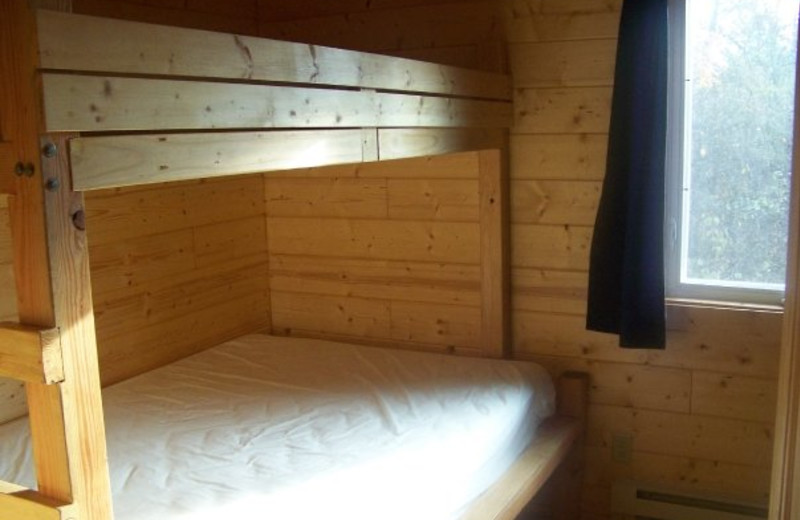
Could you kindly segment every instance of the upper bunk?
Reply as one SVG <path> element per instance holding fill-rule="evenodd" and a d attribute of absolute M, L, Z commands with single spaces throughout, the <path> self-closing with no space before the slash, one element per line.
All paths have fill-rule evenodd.
<path fill-rule="evenodd" d="M 70 133 L 70 153 L 73 188 L 77 191 L 216 176 L 404 158 L 503 147 L 512 116 L 509 76 L 406 59 L 299 43 L 39 10 L 36 15 L 44 133 Z"/>

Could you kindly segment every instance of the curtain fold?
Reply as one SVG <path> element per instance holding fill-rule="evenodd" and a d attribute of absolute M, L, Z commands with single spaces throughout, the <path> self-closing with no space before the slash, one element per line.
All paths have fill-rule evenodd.
<path fill-rule="evenodd" d="M 587 317 L 587 329 L 619 335 L 620 346 L 632 348 L 665 348 L 664 244 L 664 214 L 668 64 L 668 0 L 624 0 L 620 23 L 606 171 L 591 247 Z"/>

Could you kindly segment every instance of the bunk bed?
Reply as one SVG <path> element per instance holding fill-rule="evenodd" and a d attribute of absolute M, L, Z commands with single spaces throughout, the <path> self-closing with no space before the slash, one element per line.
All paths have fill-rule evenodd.
<path fill-rule="evenodd" d="M 0 516 L 27 519 L 103 520 L 112 518 L 111 492 L 92 303 L 83 191 L 338 164 L 383 161 L 481 149 L 478 189 L 480 224 L 480 350 L 469 353 L 491 358 L 506 357 L 508 342 L 503 160 L 511 117 L 510 84 L 506 76 L 311 45 L 89 17 L 44 10 L 33 12 L 20 0 L 0 4 L 1 49 L 7 93 L 3 108 L 6 125 L 0 145 L 0 166 L 15 175 L 0 175 L 0 191 L 10 193 L 20 324 L 0 324 L 0 376 L 25 381 L 37 488 L 0 482 Z M 464 519 L 514 518 L 561 465 L 574 477 L 579 440 L 585 414 L 587 383 L 584 374 L 568 374 L 558 382 L 558 413 L 542 422 L 529 444 L 459 514 Z M 577 501 L 566 493 L 562 502 L 564 516 Z"/>

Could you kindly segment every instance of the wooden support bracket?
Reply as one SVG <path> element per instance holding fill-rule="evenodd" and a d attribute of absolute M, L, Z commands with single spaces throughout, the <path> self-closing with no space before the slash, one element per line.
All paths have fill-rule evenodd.
<path fill-rule="evenodd" d="M 64 381 L 64 372 L 60 336 L 58 328 L 39 328 L 13 323 L 5 322 L 0 324 L 0 376 L 11 378 L 27 382 L 50 384 L 58 383 Z"/>

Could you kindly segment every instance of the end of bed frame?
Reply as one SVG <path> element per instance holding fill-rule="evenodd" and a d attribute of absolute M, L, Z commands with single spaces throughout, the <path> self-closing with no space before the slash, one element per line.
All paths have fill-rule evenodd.
<path fill-rule="evenodd" d="M 61 348 L 60 334 L 57 328 L 42 328 L 7 322 L 2 322 L 0 328 L 0 376 L 28 382 L 47 384 L 54 384 L 64 380 L 64 372 Z"/>
<path fill-rule="evenodd" d="M 577 519 L 582 459 L 582 439 L 588 403 L 589 375 L 581 372 L 566 372 L 559 379 L 557 385 L 557 414 L 546 420 L 539 428 L 535 439 L 505 474 L 480 496 L 461 520 L 512 520 L 525 517 L 524 509 L 552 477 L 557 477 L 555 501 L 553 505 L 553 518 L 558 520 Z"/>

